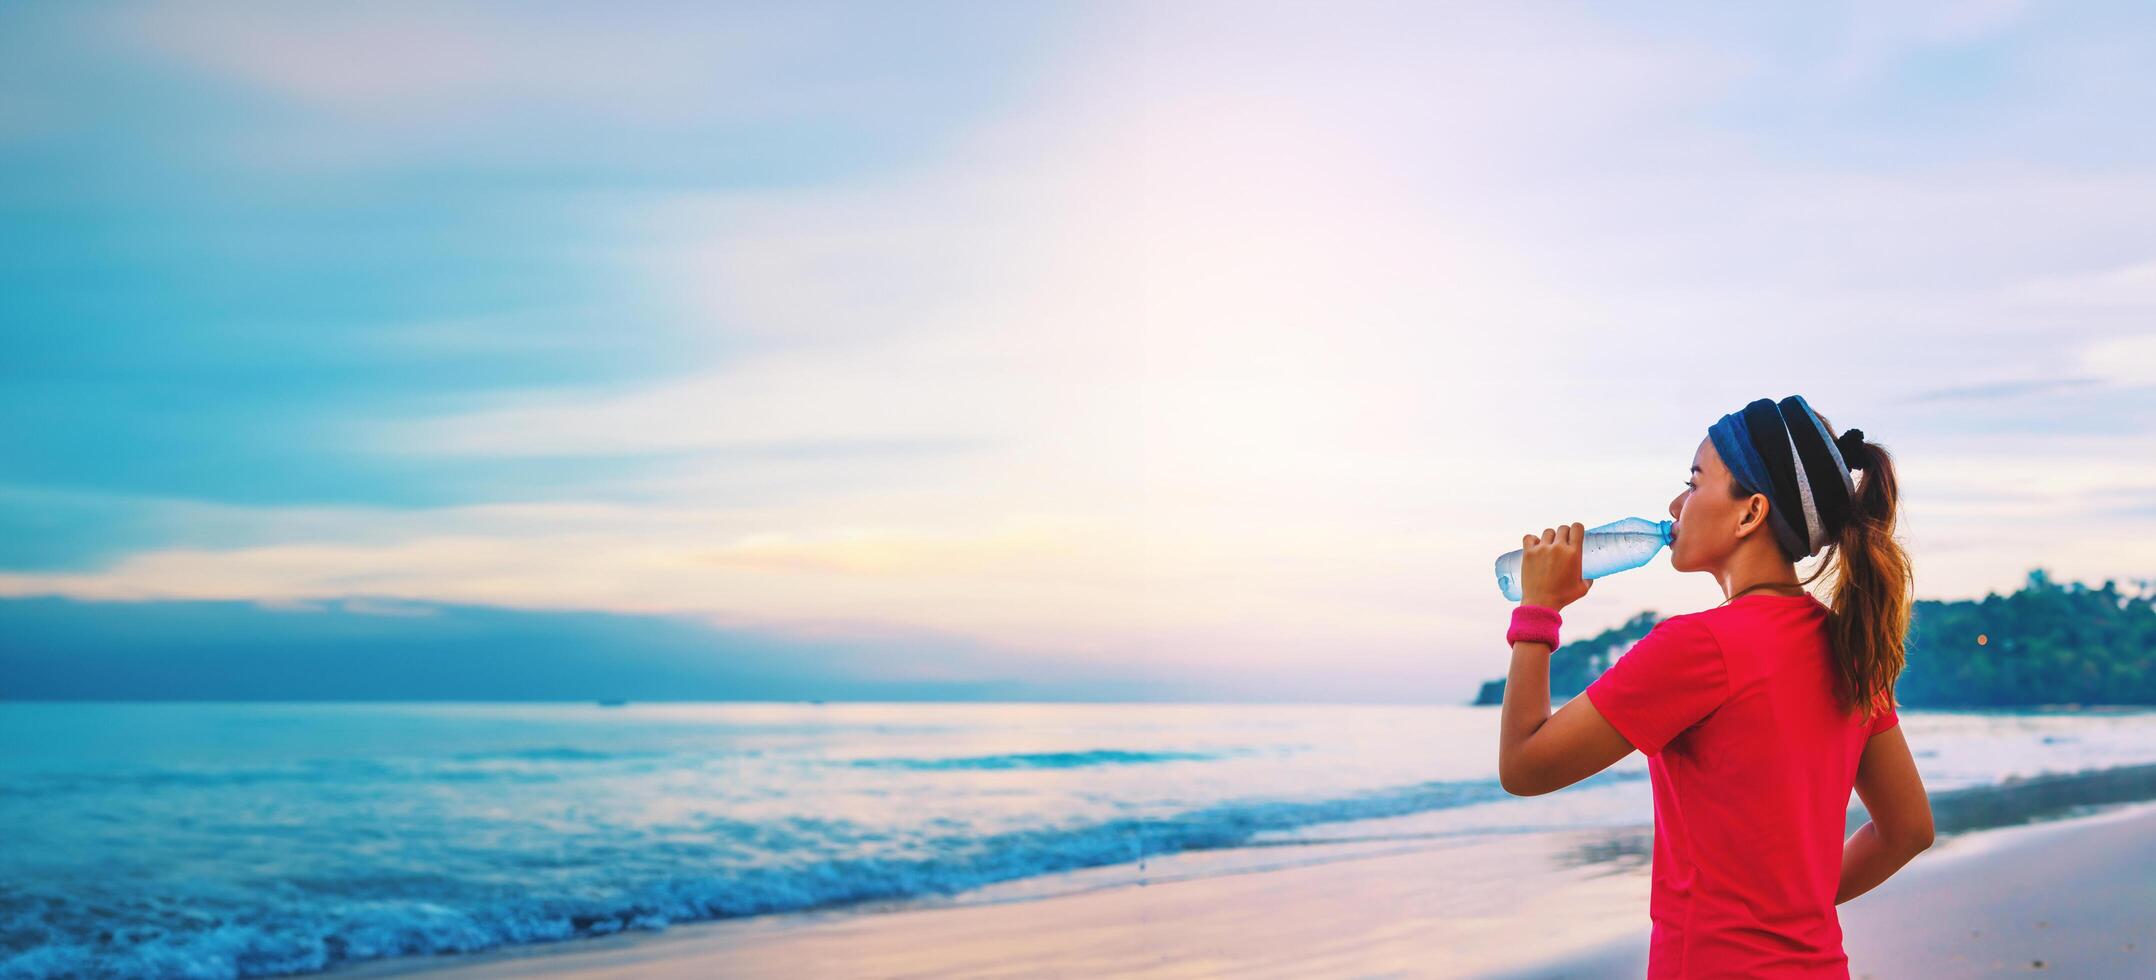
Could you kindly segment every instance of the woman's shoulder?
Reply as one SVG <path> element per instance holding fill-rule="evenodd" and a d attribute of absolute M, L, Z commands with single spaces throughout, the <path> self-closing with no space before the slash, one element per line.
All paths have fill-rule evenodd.
<path fill-rule="evenodd" d="M 1702 610 L 1665 617 L 1655 624 L 1654 631 L 1719 638 L 1753 634 L 1765 629 L 1786 629 L 1792 626 L 1813 627 L 1826 616 L 1826 609 L 1809 595 L 1799 596 L 1743 596 L 1734 602 Z M 1770 601 L 1753 601 L 1762 598 Z"/>
<path fill-rule="evenodd" d="M 1672 617 L 1669 619 L 1689 618 L 1708 628 L 1750 627 L 1756 624 L 1800 622 L 1807 623 L 1825 618 L 1831 611 L 1815 597 L 1807 593 L 1799 595 L 1758 594 L 1742 596 L 1733 601 L 1707 609 Z"/>
<path fill-rule="evenodd" d="M 1654 624 L 1640 642 L 1651 642 L 1662 645 L 1672 644 L 1699 647 L 1719 645 L 1719 633 L 1709 611 L 1678 614 L 1662 618 Z"/>
<path fill-rule="evenodd" d="M 1669 618 L 1663 622 L 1680 622 L 1676 629 L 1704 637 L 1731 659 L 1748 662 L 1760 660 L 1779 662 L 1787 659 L 1789 650 L 1796 647 L 1825 649 L 1828 610 L 1809 595 L 1797 596 L 1741 597 L 1733 603 Z"/>

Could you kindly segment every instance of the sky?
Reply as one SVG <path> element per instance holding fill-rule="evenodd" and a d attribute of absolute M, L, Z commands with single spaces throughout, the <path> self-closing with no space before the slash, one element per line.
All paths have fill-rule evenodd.
<path fill-rule="evenodd" d="M 949 648 L 881 671 L 1071 677 L 1069 693 L 1140 688 L 1267 698 L 1455 700 L 1506 669 L 1494 558 L 1546 526 L 1664 516 L 1710 423 L 1756 398 L 1802 394 L 1837 428 L 1859 427 L 1896 457 L 1919 598 L 2013 591 L 2032 567 L 2091 582 L 2156 575 L 2156 131 L 2156 12 L 2142 4 L 1665 5 L 1646 11 L 1568 4 L 5 4 L 0 15 L 0 597 L 245 604 L 266 614 L 431 614 L 444 608 L 679 619 L 797 649 Z M 1720 602 L 1717 583 L 1655 560 L 1566 609 L 1567 635 Z"/>

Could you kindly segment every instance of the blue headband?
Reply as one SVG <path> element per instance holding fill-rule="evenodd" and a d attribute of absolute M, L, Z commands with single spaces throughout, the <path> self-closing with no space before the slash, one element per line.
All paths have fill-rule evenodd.
<path fill-rule="evenodd" d="M 1709 437 L 1741 491 L 1769 496 L 1769 528 L 1787 555 L 1794 557 L 1810 556 L 1836 538 L 1853 517 L 1856 490 L 1844 452 L 1862 446 L 1862 430 L 1851 429 L 1838 439 L 1828 439 L 1824 425 L 1801 396 L 1792 395 L 1780 401 L 1760 398 L 1723 417 L 1709 428 Z"/>
<path fill-rule="evenodd" d="M 1731 413 L 1724 416 L 1708 430 L 1712 442 L 1725 464 L 1732 472 L 1740 489 L 1749 492 L 1764 492 L 1759 488 L 1771 486 L 1766 475 L 1766 466 L 1752 442 L 1743 417 L 1740 413 Z"/>

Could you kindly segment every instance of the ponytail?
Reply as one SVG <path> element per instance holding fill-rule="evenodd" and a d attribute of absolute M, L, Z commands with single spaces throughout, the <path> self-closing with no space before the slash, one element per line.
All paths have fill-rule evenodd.
<path fill-rule="evenodd" d="M 1913 605 L 1911 561 L 1895 534 L 1899 497 L 1893 460 L 1883 446 L 1868 441 L 1852 442 L 1853 454 L 1843 449 L 1844 463 L 1859 474 L 1852 514 L 1836 539 L 1825 545 L 1821 563 L 1803 582 L 1807 585 L 1831 571 L 1831 613 L 1827 627 L 1837 675 L 1838 694 L 1845 712 L 1861 712 L 1867 721 L 1894 704 L 1894 686 L 1905 665 L 1905 648 Z"/>

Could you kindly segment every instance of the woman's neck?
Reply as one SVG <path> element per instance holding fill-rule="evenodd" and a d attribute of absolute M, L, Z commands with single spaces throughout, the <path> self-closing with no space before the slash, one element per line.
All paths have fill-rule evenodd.
<path fill-rule="evenodd" d="M 1764 592 L 1793 595 L 1803 592 L 1803 585 L 1798 580 L 1793 563 L 1781 560 L 1779 555 L 1768 556 L 1749 552 L 1738 556 L 1716 575 L 1723 588 L 1726 602 L 1745 594 Z"/>
<path fill-rule="evenodd" d="M 1741 588 L 1727 596 L 1723 602 L 1725 604 L 1746 594 L 1779 594 L 1791 597 L 1806 594 L 1801 583 L 1793 581 L 1787 582 L 1762 582 Z M 1778 592 L 1774 590 L 1795 590 Z"/>

